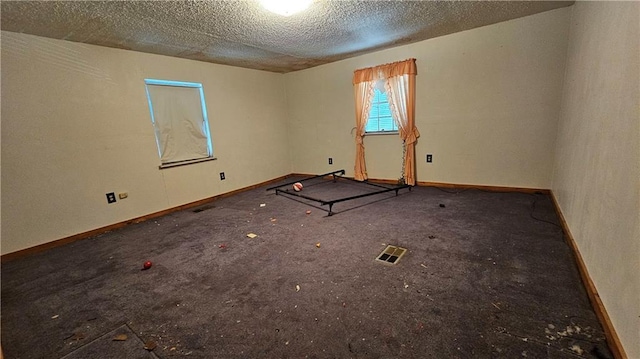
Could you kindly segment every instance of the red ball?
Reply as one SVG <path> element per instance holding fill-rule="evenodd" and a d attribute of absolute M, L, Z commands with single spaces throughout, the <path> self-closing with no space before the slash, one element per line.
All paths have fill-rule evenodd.
<path fill-rule="evenodd" d="M 152 264 L 152 262 L 150 261 L 146 261 L 143 265 L 143 267 L 145 270 L 151 268 Z"/>

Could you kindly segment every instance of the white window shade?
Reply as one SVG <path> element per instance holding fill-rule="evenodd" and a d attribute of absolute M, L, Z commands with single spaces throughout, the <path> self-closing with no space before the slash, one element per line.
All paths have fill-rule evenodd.
<path fill-rule="evenodd" d="M 201 84 L 187 84 L 193 86 L 154 84 L 147 80 L 147 91 L 151 115 L 155 130 L 159 154 L 162 164 L 166 164 L 207 158 L 212 156 L 212 150 Z"/>

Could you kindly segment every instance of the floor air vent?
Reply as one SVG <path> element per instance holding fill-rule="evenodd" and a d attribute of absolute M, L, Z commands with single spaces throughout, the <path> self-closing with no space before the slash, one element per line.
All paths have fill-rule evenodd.
<path fill-rule="evenodd" d="M 390 245 L 388 245 L 385 249 L 375 260 L 385 264 L 392 265 L 396 264 L 406 252 L 408 250 L 403 248 Z"/>

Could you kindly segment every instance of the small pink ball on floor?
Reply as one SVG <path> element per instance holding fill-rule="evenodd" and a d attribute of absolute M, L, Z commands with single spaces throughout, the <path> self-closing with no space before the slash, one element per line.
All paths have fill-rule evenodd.
<path fill-rule="evenodd" d="M 293 184 L 293 189 L 297 192 L 301 191 L 303 187 L 303 185 L 299 182 L 295 182 L 297 183 Z"/>

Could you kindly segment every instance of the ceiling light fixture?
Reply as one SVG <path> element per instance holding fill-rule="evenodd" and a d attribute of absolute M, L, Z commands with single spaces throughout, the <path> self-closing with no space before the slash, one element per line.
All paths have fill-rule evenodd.
<path fill-rule="evenodd" d="M 314 0 L 259 0 L 263 7 L 270 11 L 283 16 L 290 16 L 294 14 L 302 11 L 309 7 Z"/>

